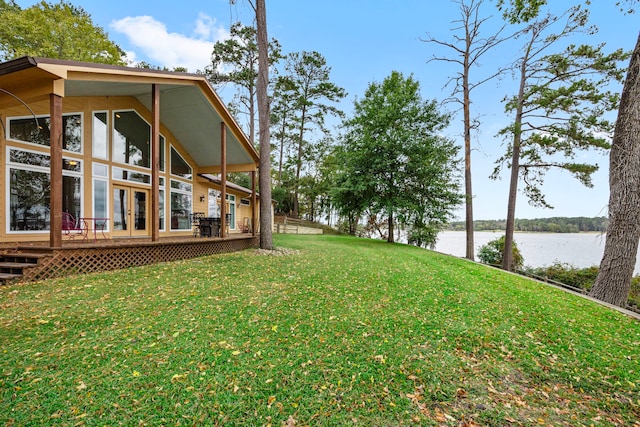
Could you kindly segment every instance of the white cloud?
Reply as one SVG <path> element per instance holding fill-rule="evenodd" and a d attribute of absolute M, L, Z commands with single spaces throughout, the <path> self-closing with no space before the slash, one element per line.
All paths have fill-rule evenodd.
<path fill-rule="evenodd" d="M 127 51 L 128 59 L 134 61 L 146 61 L 153 65 L 163 66 L 171 69 L 178 66 L 185 67 L 191 72 L 204 69 L 209 63 L 214 43 L 230 36 L 223 27 L 216 25 L 216 20 L 201 12 L 194 25 L 193 33 L 189 36 L 173 32 L 169 32 L 165 24 L 149 16 L 126 17 L 111 23 L 110 28 L 116 32 L 124 34 L 135 51 Z"/>

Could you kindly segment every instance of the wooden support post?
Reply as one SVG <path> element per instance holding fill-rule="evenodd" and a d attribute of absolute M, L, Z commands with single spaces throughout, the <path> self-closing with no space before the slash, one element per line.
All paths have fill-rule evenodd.
<path fill-rule="evenodd" d="M 160 217 L 159 177 L 160 147 L 160 92 L 158 84 L 152 84 L 152 143 L 151 148 L 152 162 L 151 214 L 151 240 L 155 242 L 159 241 Z"/>
<path fill-rule="evenodd" d="M 255 170 L 251 172 L 251 182 L 252 186 L 251 203 L 252 211 L 251 226 L 252 236 L 256 237 L 257 233 L 257 207 L 256 184 L 256 172 Z"/>
<path fill-rule="evenodd" d="M 60 248 L 62 244 L 62 202 L 63 198 L 62 194 L 63 188 L 62 161 L 62 97 L 53 93 L 50 96 L 50 247 L 55 248 Z"/>
<path fill-rule="evenodd" d="M 227 237 L 226 234 L 226 215 L 227 211 L 226 206 L 226 184 L 227 186 L 226 177 L 226 171 L 227 167 L 226 158 L 226 124 L 223 122 L 221 122 L 221 210 L 220 208 L 221 216 L 221 225 L 220 236 L 223 238 Z"/>

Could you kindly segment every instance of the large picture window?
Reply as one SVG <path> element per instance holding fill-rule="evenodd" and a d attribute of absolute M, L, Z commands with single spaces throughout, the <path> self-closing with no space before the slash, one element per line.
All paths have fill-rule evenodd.
<path fill-rule="evenodd" d="M 9 149 L 9 180 L 8 227 L 9 231 L 44 231 L 50 229 L 50 175 L 48 168 L 50 161 L 50 157 L 44 154 L 14 149 Z M 82 213 L 82 176 L 82 162 L 74 159 L 63 159 L 62 206 L 62 211 L 70 213 L 75 217 L 80 217 Z"/>
<path fill-rule="evenodd" d="M 113 151 L 113 161 L 121 163 L 143 167 L 150 168 L 150 164 L 151 152 L 150 148 L 151 126 L 134 111 L 117 111 L 113 113 L 113 135 L 112 139 Z"/>
<path fill-rule="evenodd" d="M 44 146 L 50 146 L 50 125 L 51 121 L 49 116 L 41 116 L 36 119 L 34 117 L 12 118 L 8 120 L 9 124 L 8 128 L 9 138 L 13 140 L 32 143 Z M 78 113 L 66 114 L 62 116 L 63 135 L 62 146 L 63 150 L 79 153 L 82 152 L 82 114 Z"/>
<path fill-rule="evenodd" d="M 170 159 L 171 163 L 171 174 L 185 179 L 191 179 L 193 174 L 192 169 L 189 165 L 179 153 L 171 146 L 171 155 Z"/>
<path fill-rule="evenodd" d="M 108 133 L 109 135 L 108 126 L 107 112 L 94 112 L 92 122 L 92 143 L 93 157 L 103 159 L 108 159 Z"/>
<path fill-rule="evenodd" d="M 93 216 L 96 218 L 109 218 L 109 207 L 108 203 L 109 199 L 109 189 L 108 170 L 108 166 L 100 163 L 93 163 Z M 108 229 L 109 225 L 108 220 L 104 227 Z"/>

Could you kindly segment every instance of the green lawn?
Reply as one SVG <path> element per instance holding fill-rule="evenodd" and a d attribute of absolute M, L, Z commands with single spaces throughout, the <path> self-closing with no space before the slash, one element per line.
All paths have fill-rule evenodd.
<path fill-rule="evenodd" d="M 640 322 L 578 297 L 489 268 L 409 246 L 346 237 L 274 235 L 276 246 L 300 251 L 286 256 L 257 255 L 251 251 L 112 272 L 0 288 L 0 423 L 4 425 L 314 425 L 453 425 L 637 425 L 640 418 Z"/>

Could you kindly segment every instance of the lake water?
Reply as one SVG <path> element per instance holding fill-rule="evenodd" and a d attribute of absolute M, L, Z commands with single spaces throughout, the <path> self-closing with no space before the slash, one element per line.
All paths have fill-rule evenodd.
<path fill-rule="evenodd" d="M 547 266 L 556 262 L 567 263 L 578 268 L 585 268 L 594 265 L 599 266 L 604 251 L 605 241 L 605 235 L 600 233 L 515 233 L 514 239 L 523 257 L 525 266 L 538 267 Z M 441 252 L 460 257 L 465 257 L 466 235 L 465 231 L 444 231 L 439 234 L 435 250 Z M 480 231 L 474 233 L 476 256 L 478 248 L 493 240 L 497 239 L 505 233 L 501 232 Z M 640 274 L 640 253 L 636 262 L 635 274 Z"/>

